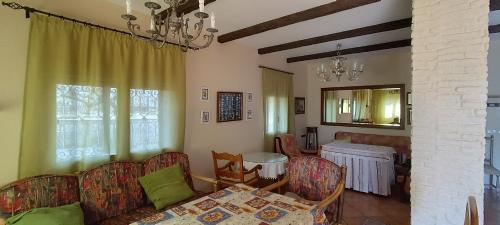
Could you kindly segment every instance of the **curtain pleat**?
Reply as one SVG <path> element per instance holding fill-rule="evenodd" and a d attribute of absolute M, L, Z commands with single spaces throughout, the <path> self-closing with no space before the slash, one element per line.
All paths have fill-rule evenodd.
<path fill-rule="evenodd" d="M 42 15 L 32 14 L 30 31 L 21 146 L 19 176 L 24 177 L 47 173 L 69 173 L 86 169 L 97 164 L 109 161 L 113 156 L 117 159 L 140 159 L 162 151 L 182 151 L 184 139 L 185 101 L 185 54 L 173 45 L 158 49 L 144 41 L 135 40 L 131 36 Z"/>
<path fill-rule="evenodd" d="M 295 118 L 294 103 L 293 80 L 292 75 L 274 70 L 263 68 L 262 76 L 263 88 L 263 97 L 265 122 L 264 141 L 264 150 L 267 151 L 272 152 L 274 148 L 274 137 L 286 133 L 295 134 Z"/>

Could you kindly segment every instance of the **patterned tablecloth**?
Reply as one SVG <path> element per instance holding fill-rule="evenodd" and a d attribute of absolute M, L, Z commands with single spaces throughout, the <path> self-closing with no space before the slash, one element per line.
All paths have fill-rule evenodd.
<path fill-rule="evenodd" d="M 136 222 L 130 225 L 193 225 L 197 224 L 206 225 L 264 225 L 269 224 L 292 225 L 322 225 L 325 220 L 324 213 L 316 213 L 316 206 L 311 204 L 280 195 L 269 192 L 262 192 L 257 189 L 241 184 L 237 184 L 236 186 L 230 187 L 207 196 L 144 219 Z"/>

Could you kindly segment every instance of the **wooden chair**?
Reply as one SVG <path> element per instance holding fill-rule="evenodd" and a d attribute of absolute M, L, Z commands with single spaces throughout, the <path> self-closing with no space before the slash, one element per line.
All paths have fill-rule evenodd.
<path fill-rule="evenodd" d="M 253 168 L 249 170 L 245 169 L 243 163 L 243 158 L 242 154 L 234 155 L 227 153 L 219 153 L 212 151 L 213 160 L 215 173 L 218 183 L 227 186 L 231 186 L 238 183 L 243 183 L 249 185 L 254 185 L 259 181 L 259 177 L 258 170 L 262 169 L 262 165 L 258 165 Z M 223 166 L 219 168 L 219 161 L 226 161 L 227 163 Z"/>
<path fill-rule="evenodd" d="M 467 208 L 466 206 L 465 220 L 464 225 L 479 225 L 478 212 L 478 211 L 475 198 L 471 196 L 468 199 Z"/>
<path fill-rule="evenodd" d="M 318 212 L 324 212 L 328 221 L 327 224 L 340 224 L 342 220 L 344 199 L 343 195 L 345 187 L 346 177 L 346 166 L 341 167 L 325 159 L 309 156 L 295 157 L 291 158 L 288 167 L 288 171 L 284 179 L 276 183 L 260 189 L 264 191 L 271 191 L 286 185 L 286 188 L 289 193 L 285 195 L 318 205 Z"/>
<path fill-rule="evenodd" d="M 275 151 L 278 153 L 283 154 L 289 157 L 289 158 L 294 157 L 298 157 L 306 155 L 309 156 L 313 155 L 317 155 L 321 152 L 318 150 L 307 150 L 299 148 L 296 140 L 295 135 L 289 134 L 285 134 L 275 137 Z"/>

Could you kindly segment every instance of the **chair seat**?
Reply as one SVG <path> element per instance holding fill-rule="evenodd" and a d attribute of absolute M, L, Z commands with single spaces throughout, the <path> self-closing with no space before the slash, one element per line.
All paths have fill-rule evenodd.
<path fill-rule="evenodd" d="M 257 178 L 255 173 L 251 173 L 249 174 L 245 174 L 244 177 L 244 182 L 247 183 L 251 183 L 257 181 L 256 177 Z M 227 177 L 221 177 L 221 179 L 226 180 L 231 182 L 240 183 L 241 183 L 241 180 L 233 178 Z"/>
<path fill-rule="evenodd" d="M 136 209 L 125 214 L 114 217 L 101 221 L 98 225 L 128 225 L 135 222 L 140 220 L 154 215 L 184 204 L 197 199 L 203 197 L 207 195 L 207 193 L 196 191 L 196 195 L 188 199 L 174 204 L 166 207 L 165 209 L 156 210 L 154 206 L 150 205 L 140 208 Z"/>
<path fill-rule="evenodd" d="M 306 202 L 310 204 L 318 205 L 321 202 L 319 201 L 311 201 L 303 198 L 296 194 L 292 192 L 287 192 L 286 191 L 285 196 L 301 201 Z"/>

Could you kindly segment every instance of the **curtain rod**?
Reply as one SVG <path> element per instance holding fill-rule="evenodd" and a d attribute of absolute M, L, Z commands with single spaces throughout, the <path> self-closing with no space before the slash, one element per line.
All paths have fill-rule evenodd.
<path fill-rule="evenodd" d="M 25 16 L 26 18 L 30 18 L 30 14 L 33 13 L 37 13 L 61 19 L 66 20 L 85 25 L 99 28 L 110 31 L 128 35 L 132 35 L 130 33 L 112 28 L 106 27 L 100 25 L 87 22 L 55 14 L 48 12 L 43 11 L 33 8 L 26 6 L 24 6 L 18 3 L 14 2 L 6 2 L 2 1 L 2 6 L 4 6 L 17 10 L 25 10 Z M 144 36 L 138 35 L 138 37 L 148 40 L 149 38 Z M 179 45 L 174 43 L 167 41 L 166 43 L 174 45 Z M 188 48 L 192 49 L 194 48 L 190 47 Z M 162 41 L 158 40 L 156 40 L 160 42 Z"/>
<path fill-rule="evenodd" d="M 286 71 L 281 70 L 268 67 L 260 65 L 257 67 L 262 68 L 272 70 L 288 74 L 293 75 L 294 75 L 294 73 Z"/>

